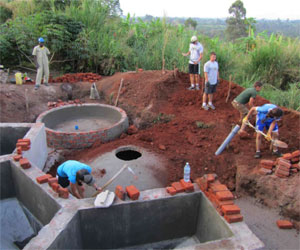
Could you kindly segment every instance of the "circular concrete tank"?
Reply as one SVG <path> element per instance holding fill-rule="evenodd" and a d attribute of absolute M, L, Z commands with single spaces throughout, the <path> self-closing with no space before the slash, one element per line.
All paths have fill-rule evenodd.
<path fill-rule="evenodd" d="M 75 149 L 90 147 L 95 143 L 106 142 L 117 138 L 128 129 L 128 119 L 124 110 L 113 106 L 102 104 L 83 104 L 81 105 L 67 105 L 49 110 L 41 114 L 37 119 L 37 122 L 45 123 L 47 138 L 47 143 L 49 147 Z"/>

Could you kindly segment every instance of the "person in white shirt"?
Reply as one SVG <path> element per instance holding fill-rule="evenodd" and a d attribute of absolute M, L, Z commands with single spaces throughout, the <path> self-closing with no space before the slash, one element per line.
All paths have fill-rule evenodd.
<path fill-rule="evenodd" d="M 213 95 L 216 91 L 216 87 L 219 82 L 219 77 L 218 64 L 216 61 L 216 54 L 215 52 L 211 52 L 209 61 L 205 63 L 204 67 L 205 81 L 205 88 L 203 96 L 203 101 L 202 108 L 206 110 L 210 108 L 214 110 L 216 108 L 215 107 L 212 103 L 213 99 Z M 207 98 L 208 95 L 208 105 L 206 104 Z"/>
<path fill-rule="evenodd" d="M 48 82 L 49 76 L 49 67 L 48 56 L 50 53 L 47 47 L 44 46 L 44 40 L 41 36 L 38 40 L 39 43 L 40 44 L 34 47 L 32 55 L 34 56 L 34 60 L 37 68 L 37 74 L 36 76 L 35 91 L 36 89 L 37 91 L 41 84 L 42 77 L 44 74 L 44 84 L 45 86 L 49 86 Z"/>
<path fill-rule="evenodd" d="M 191 86 L 187 89 L 192 90 L 194 90 L 196 87 L 196 90 L 200 90 L 199 86 L 199 82 L 200 76 L 199 78 L 200 70 L 200 62 L 203 56 L 203 48 L 202 44 L 198 42 L 198 40 L 196 36 L 193 36 L 191 39 L 189 50 L 187 53 L 182 53 L 183 56 L 190 56 L 189 65 L 189 70 Z"/>

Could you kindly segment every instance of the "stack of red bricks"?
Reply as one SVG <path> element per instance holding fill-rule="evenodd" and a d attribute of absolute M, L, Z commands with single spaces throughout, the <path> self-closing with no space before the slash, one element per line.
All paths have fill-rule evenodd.
<path fill-rule="evenodd" d="M 70 100 L 66 102 L 64 102 L 60 99 L 56 102 L 49 102 L 47 103 L 48 109 L 50 109 L 63 106 L 67 105 L 76 104 L 80 104 L 84 103 L 82 101 L 78 99 L 72 100 Z"/>
<path fill-rule="evenodd" d="M 291 175 L 293 173 L 297 173 L 300 169 L 300 165 L 299 161 L 300 155 L 300 150 L 298 150 L 291 153 L 284 154 L 284 155 L 276 160 L 276 166 L 275 175 L 281 178 L 287 177 Z"/>
<path fill-rule="evenodd" d="M 187 182 L 184 181 L 184 179 L 182 179 L 178 182 L 174 182 L 170 185 L 172 186 L 167 187 L 166 190 L 169 194 L 173 196 L 174 195 L 178 193 L 185 192 L 193 192 L 194 190 L 194 186 L 192 182 L 191 181 Z"/>
<path fill-rule="evenodd" d="M 30 139 L 18 139 L 18 140 L 16 144 L 17 154 L 13 156 L 13 158 L 14 160 L 19 162 L 21 167 L 24 169 L 27 169 L 31 167 L 31 165 L 27 158 L 23 158 L 22 153 L 24 151 L 28 151 L 30 148 L 31 143 Z"/>
<path fill-rule="evenodd" d="M 97 74 L 93 73 L 76 73 L 72 74 L 66 74 L 60 77 L 55 78 L 53 79 L 49 79 L 49 83 L 54 82 L 72 83 L 79 82 L 93 82 L 97 81 L 101 79 L 101 76 Z"/>
<path fill-rule="evenodd" d="M 275 165 L 275 161 L 269 160 L 261 160 L 260 162 L 260 166 L 259 173 L 262 175 L 272 174 L 273 170 L 273 168 Z"/>
<path fill-rule="evenodd" d="M 45 174 L 47 175 L 43 175 L 36 178 L 36 180 L 39 184 L 48 183 L 51 188 L 52 188 L 54 192 L 58 193 L 59 197 L 67 199 L 69 196 L 69 192 L 67 188 L 62 188 L 58 183 L 58 182 L 57 178 L 53 177 L 49 174 Z"/>
<path fill-rule="evenodd" d="M 118 185 L 117 185 L 115 189 L 115 193 L 117 197 L 118 197 L 122 200 L 125 200 L 126 194 L 127 192 L 128 197 L 132 200 L 138 200 L 140 193 L 138 189 L 133 185 L 127 186 L 125 190 L 124 190 L 122 186 Z"/>
<path fill-rule="evenodd" d="M 228 223 L 231 223 L 243 221 L 243 217 L 240 212 L 240 208 L 234 204 L 234 197 L 232 193 L 228 190 L 227 186 L 222 184 L 217 180 L 217 176 L 214 174 L 207 174 L 202 177 L 195 180 L 201 190 L 207 197 L 211 202 L 220 215 L 224 217 Z"/>

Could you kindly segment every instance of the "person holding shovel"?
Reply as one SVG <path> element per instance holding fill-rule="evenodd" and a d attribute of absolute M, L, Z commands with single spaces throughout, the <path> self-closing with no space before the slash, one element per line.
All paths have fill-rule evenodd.
<path fill-rule="evenodd" d="M 197 36 L 192 36 L 190 45 L 189 50 L 187 53 L 182 53 L 183 56 L 190 56 L 189 65 L 189 70 L 191 86 L 187 89 L 190 90 L 200 90 L 199 86 L 200 76 L 199 78 L 200 70 L 200 62 L 203 56 L 203 48 L 202 44 L 198 42 L 198 40 Z"/>
<path fill-rule="evenodd" d="M 72 194 L 79 199 L 85 198 L 84 197 L 84 188 L 83 183 L 88 184 L 86 185 L 92 186 L 100 193 L 102 190 L 95 184 L 95 180 L 91 174 L 92 168 L 89 166 L 85 164 L 78 161 L 72 160 L 68 160 L 59 166 L 57 170 L 58 182 L 63 188 L 69 187 L 70 185 L 70 190 L 71 194 Z"/>
<path fill-rule="evenodd" d="M 35 87 L 36 88 L 33 89 L 38 90 L 41 84 L 42 77 L 44 74 L 44 84 L 45 86 L 49 86 L 48 82 L 49 76 L 49 70 L 48 55 L 50 55 L 50 53 L 47 47 L 44 46 L 44 40 L 41 36 L 38 40 L 39 43 L 40 44 L 34 47 L 32 55 L 34 56 L 34 60 L 36 65 L 37 71 Z"/>
<path fill-rule="evenodd" d="M 278 133 L 278 126 L 277 121 L 279 121 L 283 115 L 283 111 L 275 105 L 273 104 L 264 104 L 264 105 L 257 107 L 252 107 L 248 113 L 243 120 L 243 124 L 247 125 L 248 119 L 252 114 L 256 114 L 256 129 L 259 131 L 263 132 L 266 127 L 267 133 L 267 137 L 265 138 L 269 141 L 277 139 L 279 134 Z M 256 158 L 260 158 L 261 156 L 260 148 L 261 144 L 261 140 L 262 134 L 257 132 L 256 139 L 256 152 L 254 156 Z M 281 154 L 278 149 L 274 144 L 273 147 L 273 155 L 280 156 L 281 156 Z"/>

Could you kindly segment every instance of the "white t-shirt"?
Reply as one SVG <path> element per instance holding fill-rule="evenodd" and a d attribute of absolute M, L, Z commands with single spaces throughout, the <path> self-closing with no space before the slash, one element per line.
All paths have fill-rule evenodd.
<path fill-rule="evenodd" d="M 197 42 L 196 44 L 192 43 L 190 43 L 189 52 L 190 50 L 190 59 L 189 63 L 192 64 L 193 64 L 198 61 L 201 53 L 203 53 L 203 45 L 202 47 L 201 43 Z"/>
<path fill-rule="evenodd" d="M 204 68 L 204 72 L 207 72 L 208 78 L 208 80 L 211 85 L 215 85 L 217 83 L 218 75 L 218 63 L 215 61 L 213 61 L 213 62 L 209 60 L 209 61 L 205 63 Z"/>

